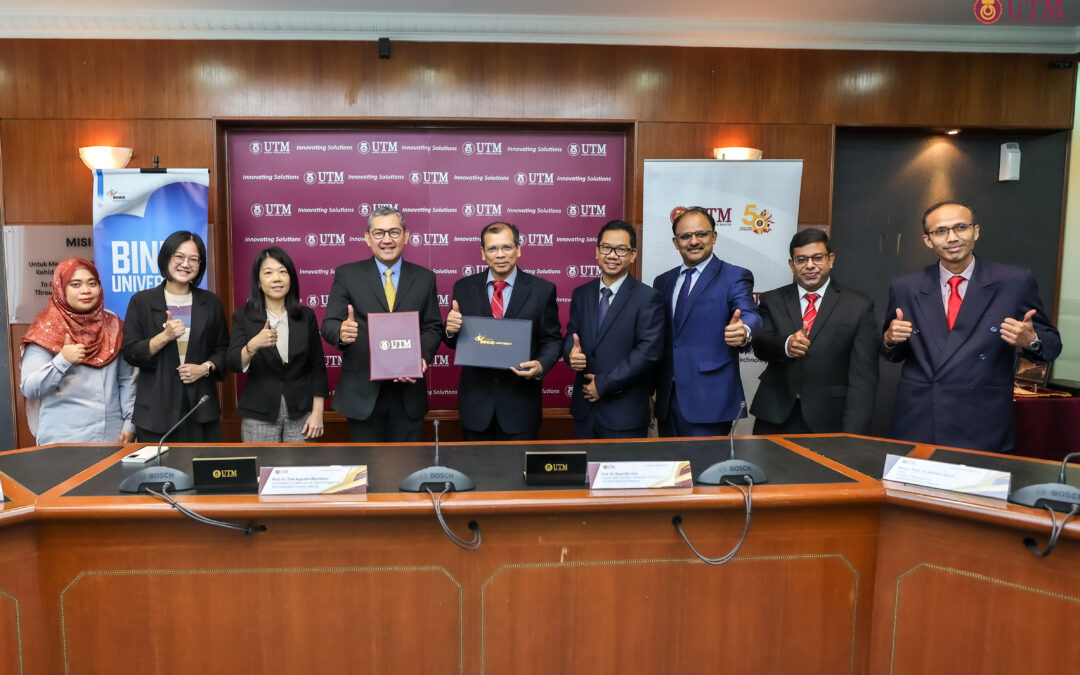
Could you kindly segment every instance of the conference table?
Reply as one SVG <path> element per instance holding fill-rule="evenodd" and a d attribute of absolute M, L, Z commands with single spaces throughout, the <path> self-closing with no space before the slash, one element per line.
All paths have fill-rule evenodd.
<path fill-rule="evenodd" d="M 468 538 L 472 522 L 483 537 L 478 549 L 466 551 L 451 542 L 436 521 L 431 495 L 398 492 L 401 478 L 432 463 L 431 445 L 174 445 L 162 462 L 189 472 L 192 458 L 256 455 L 260 466 L 363 464 L 369 468 L 367 494 L 291 496 L 183 493 L 176 500 L 204 517 L 266 527 L 255 535 L 204 525 L 151 496 L 119 494 L 118 482 L 140 467 L 119 461 L 138 445 L 56 445 L 0 452 L 0 673 L 919 673 L 1067 672 L 1080 666 L 1080 647 L 1072 637 L 1080 621 L 1080 525 L 1066 524 L 1056 551 L 1038 558 L 1022 543 L 1028 536 L 1045 546 L 1051 517 L 1043 510 L 881 480 L 886 455 L 894 454 L 1010 471 L 1013 488 L 1057 480 L 1058 464 L 1051 462 L 850 435 L 736 437 L 736 454 L 766 470 L 769 482 L 751 488 L 752 520 L 743 546 L 726 565 L 706 565 L 694 555 L 672 522 L 677 516 L 692 545 L 707 556 L 721 556 L 738 542 L 747 515 L 742 494 L 732 485 L 614 491 L 524 484 L 525 451 L 584 449 L 591 461 L 689 460 L 694 476 L 728 453 L 728 439 L 442 444 L 441 462 L 473 477 L 477 490 L 445 494 L 441 507 L 451 529 Z"/>

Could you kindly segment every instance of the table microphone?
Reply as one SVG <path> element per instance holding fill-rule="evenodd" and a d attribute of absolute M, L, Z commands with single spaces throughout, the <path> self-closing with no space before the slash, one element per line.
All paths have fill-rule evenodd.
<path fill-rule="evenodd" d="M 466 491 L 476 489 L 473 480 L 463 473 L 452 468 L 444 467 L 439 464 L 439 439 L 438 434 L 439 420 L 433 420 L 435 436 L 434 449 L 434 464 L 429 467 L 416 471 L 405 478 L 399 486 L 399 491 L 416 492 L 422 492 L 430 488 L 439 491 Z"/>
<path fill-rule="evenodd" d="M 730 480 L 745 482 L 744 478 L 749 477 L 753 484 L 767 483 L 767 475 L 763 469 L 752 463 L 744 460 L 736 460 L 735 453 L 734 438 L 737 424 L 741 418 L 746 408 L 745 400 L 740 403 L 740 408 L 731 425 L 729 435 L 730 458 L 712 465 L 705 470 L 697 479 L 698 483 L 710 485 L 720 485 Z"/>
<path fill-rule="evenodd" d="M 1080 505 L 1080 489 L 1066 483 L 1066 464 L 1073 457 L 1080 456 L 1080 452 L 1074 452 L 1066 455 L 1062 461 L 1057 483 L 1044 483 L 1027 486 L 1016 490 L 1009 495 L 1008 501 L 1018 504 L 1037 508 L 1048 507 L 1055 510 L 1067 512 L 1075 505 Z"/>
<path fill-rule="evenodd" d="M 127 477 L 119 484 L 118 491 L 126 493 L 142 493 L 146 487 L 160 490 L 166 483 L 171 484 L 173 491 L 185 491 L 193 488 L 193 478 L 179 469 L 161 466 L 161 449 L 165 439 L 187 420 L 196 410 L 210 399 L 209 395 L 205 393 L 198 401 L 180 420 L 161 437 L 157 446 L 156 465 L 151 467 L 146 467 Z"/>

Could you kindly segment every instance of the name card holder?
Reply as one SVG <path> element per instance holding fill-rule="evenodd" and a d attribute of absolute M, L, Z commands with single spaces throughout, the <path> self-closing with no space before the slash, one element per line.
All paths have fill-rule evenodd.
<path fill-rule="evenodd" d="M 366 465 L 332 465 L 320 466 L 261 467 L 259 496 L 270 495 L 363 494 L 367 492 L 368 478 Z"/>
<path fill-rule="evenodd" d="M 676 461 L 633 461 L 611 462 L 589 462 L 589 485 L 592 490 L 626 489 L 689 488 L 693 488 L 693 482 L 690 462 L 682 460 Z"/>
<path fill-rule="evenodd" d="M 969 495 L 1001 500 L 1006 500 L 1010 491 L 1011 473 L 956 464 L 889 454 L 886 458 L 883 480 Z"/>

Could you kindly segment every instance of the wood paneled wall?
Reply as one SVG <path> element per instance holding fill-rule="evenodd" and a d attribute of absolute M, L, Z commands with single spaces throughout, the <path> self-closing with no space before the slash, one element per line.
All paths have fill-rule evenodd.
<path fill-rule="evenodd" d="M 626 125 L 630 129 L 628 218 L 641 221 L 641 168 L 645 158 L 708 158 L 713 146 L 750 144 L 763 149 L 767 158 L 804 158 L 800 224 L 830 224 L 834 129 L 837 125 L 1057 129 L 1071 127 L 1075 73 L 1048 65 L 1073 56 L 650 47 L 630 46 L 394 42 L 392 59 L 378 60 L 374 42 L 119 40 L 8 40 L 0 40 L 0 151 L 4 224 L 90 224 L 90 176 L 75 152 L 83 144 L 130 145 L 135 149 L 131 167 L 147 167 L 158 154 L 162 165 L 225 168 L 222 126 L 240 122 L 352 125 L 370 123 L 404 125 L 527 122 L 535 126 L 575 123 Z M 228 252 L 227 200 L 216 177 L 211 180 L 211 222 L 219 257 Z M 216 275 L 216 285 L 229 305 L 228 275 Z M 31 442 L 20 412 L 19 445 Z M 227 434 L 237 426 L 226 420 Z"/>

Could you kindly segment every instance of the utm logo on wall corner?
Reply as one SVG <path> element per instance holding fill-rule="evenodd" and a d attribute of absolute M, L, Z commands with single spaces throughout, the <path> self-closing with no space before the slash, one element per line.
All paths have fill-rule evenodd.
<path fill-rule="evenodd" d="M 985 25 L 990 25 L 996 23 L 1002 16 L 1003 12 L 1003 8 L 1001 0 L 975 0 L 973 11 L 975 17 L 977 21 Z"/>

